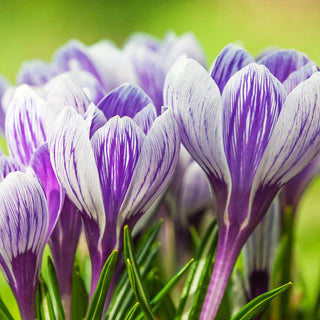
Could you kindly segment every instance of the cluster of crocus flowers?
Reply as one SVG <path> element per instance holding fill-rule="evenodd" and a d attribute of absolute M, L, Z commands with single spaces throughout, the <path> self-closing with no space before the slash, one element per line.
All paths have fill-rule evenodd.
<path fill-rule="evenodd" d="M 0 79 L 1 117 L 0 125 L 6 136 L 10 157 L 1 156 L 0 211 L 0 265 L 16 297 L 22 316 L 26 320 L 35 318 L 35 295 L 44 247 L 48 243 L 51 250 L 67 317 L 71 318 L 70 309 L 71 285 L 74 257 L 82 227 L 85 233 L 91 260 L 92 272 L 90 296 L 94 293 L 103 266 L 112 251 L 123 247 L 123 226 L 128 225 L 132 229 L 143 215 L 162 197 L 173 202 L 173 219 L 186 229 L 191 214 L 202 212 L 209 207 L 218 219 L 219 237 L 213 273 L 202 309 L 201 319 L 214 319 L 236 260 L 243 246 L 256 227 L 263 219 L 276 195 L 300 174 L 302 182 L 298 197 L 311 177 L 318 169 L 320 145 L 320 76 L 317 65 L 305 55 L 294 50 L 273 50 L 265 52 L 256 60 L 244 49 L 229 45 L 223 49 L 208 72 L 202 50 L 193 36 L 188 34 L 178 38 L 170 33 L 162 42 L 145 35 L 134 35 L 121 50 L 107 40 L 88 47 L 77 41 L 71 41 L 57 51 L 51 63 L 39 61 L 25 63 L 18 74 L 18 87 L 11 87 L 4 79 Z M 113 280 L 115 285 L 123 264 L 120 260 Z M 253 256 L 248 248 L 247 261 L 258 261 Z M 271 229 L 266 218 L 266 240 Z M 254 246 L 256 237 L 252 237 L 246 247 Z M 269 289 L 258 285 L 259 293 Z M 270 264 L 261 271 L 269 272 Z"/>

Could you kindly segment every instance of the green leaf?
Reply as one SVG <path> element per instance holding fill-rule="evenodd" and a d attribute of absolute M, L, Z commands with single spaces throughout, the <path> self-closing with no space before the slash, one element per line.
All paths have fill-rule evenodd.
<path fill-rule="evenodd" d="M 81 276 L 80 273 L 79 265 L 75 262 L 72 281 L 72 320 L 84 319 L 86 315 L 88 304 L 88 293 L 87 293 L 84 281 Z"/>
<path fill-rule="evenodd" d="M 50 294 L 47 286 L 43 278 L 40 278 L 39 282 L 37 300 L 37 304 L 38 318 L 41 320 L 56 320 L 57 318 L 55 315 L 53 306 Z"/>
<path fill-rule="evenodd" d="M 52 260 L 50 256 L 48 256 L 47 259 L 47 266 L 48 276 L 50 287 L 52 290 L 55 306 L 56 304 L 58 315 L 60 320 L 65 320 L 65 316 L 61 300 L 59 287 L 57 278 L 54 265 Z"/>
<path fill-rule="evenodd" d="M 104 265 L 100 275 L 98 283 L 90 304 L 88 313 L 86 318 L 87 320 L 98 319 L 102 318 L 104 306 L 108 291 L 109 287 L 117 261 L 118 251 L 114 250 L 110 255 Z"/>
<path fill-rule="evenodd" d="M 278 288 L 272 290 L 263 294 L 262 294 L 251 301 L 242 308 L 231 320 L 250 320 L 255 318 L 256 317 L 269 305 L 273 298 L 286 291 L 293 285 L 290 282 Z"/>
<path fill-rule="evenodd" d="M 210 279 L 213 266 L 213 260 L 218 238 L 218 229 L 216 220 L 214 220 L 207 229 L 205 234 L 202 239 L 196 252 L 195 262 L 192 265 L 188 273 L 182 292 L 177 312 L 175 318 L 176 320 L 181 319 L 197 319 L 199 318 L 202 306 Z"/>
<path fill-rule="evenodd" d="M 1 297 L 0 299 L 0 319 L 7 320 L 14 320 L 14 319 L 6 306 Z"/>
<path fill-rule="evenodd" d="M 124 226 L 124 251 L 125 261 L 128 272 L 130 282 L 137 299 L 144 314 L 147 319 L 154 319 L 154 316 L 152 312 L 149 299 L 147 293 L 143 284 L 141 278 L 135 256 L 134 252 L 133 243 L 129 230 L 128 226 Z"/>
<path fill-rule="evenodd" d="M 140 305 L 140 303 L 138 302 L 136 302 L 129 311 L 125 318 L 125 320 L 131 320 L 136 319 L 135 315 L 137 310 Z"/>

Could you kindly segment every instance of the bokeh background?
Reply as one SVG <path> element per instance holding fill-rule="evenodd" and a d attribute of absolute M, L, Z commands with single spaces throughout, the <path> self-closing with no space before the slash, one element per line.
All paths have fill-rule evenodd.
<path fill-rule="evenodd" d="M 111 39 L 120 47 L 129 35 L 135 32 L 148 32 L 161 39 L 167 31 L 173 30 L 179 35 L 187 31 L 193 32 L 203 46 L 209 66 L 221 49 L 230 42 L 240 43 L 255 56 L 266 47 L 294 48 L 306 53 L 320 65 L 320 0 L 174 0 L 133 0 L 93 1 L 85 0 L 71 1 L 49 0 L 24 0 L 18 1 L 0 0 L 0 73 L 13 83 L 22 61 L 38 58 L 50 61 L 55 50 L 69 40 L 75 38 L 89 45 L 103 38 Z M 296 261 L 306 288 L 308 300 L 314 291 L 320 287 L 320 180 L 316 179 L 304 196 L 297 219 L 296 246 Z M 5 292 L 0 289 L 1 296 Z"/>

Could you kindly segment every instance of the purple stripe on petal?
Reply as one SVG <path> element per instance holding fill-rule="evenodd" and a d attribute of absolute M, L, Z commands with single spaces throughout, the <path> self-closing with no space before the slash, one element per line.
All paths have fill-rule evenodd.
<path fill-rule="evenodd" d="M 107 119 L 101 110 L 97 108 L 94 104 L 90 104 L 84 116 L 84 118 L 86 122 L 87 128 L 89 129 L 90 133 L 90 139 L 96 131 L 104 125 L 106 124 L 107 120 Z"/>
<path fill-rule="evenodd" d="M 288 77 L 283 83 L 284 88 L 285 88 L 287 93 L 290 93 L 300 82 L 304 81 L 309 78 L 314 73 L 319 71 L 319 69 L 316 63 L 312 61 L 309 62 L 299 69 L 291 73 Z"/>
<path fill-rule="evenodd" d="M 30 88 L 26 85 L 22 85 L 16 90 L 9 106 L 6 119 L 6 134 L 9 151 L 11 155 L 25 165 L 29 163 L 31 156 L 36 149 L 46 140 L 46 136 L 44 118 L 45 102 Z"/>
<path fill-rule="evenodd" d="M 144 213 L 161 194 L 164 190 L 169 182 L 174 172 L 179 155 L 180 140 L 178 130 L 172 115 L 171 111 L 167 111 L 156 119 L 152 127 L 143 144 L 138 162 L 134 171 L 132 179 L 120 211 L 117 225 L 118 229 L 118 235 L 120 235 L 121 229 L 125 221 L 135 221 L 137 217 Z"/>
<path fill-rule="evenodd" d="M 64 198 L 64 193 L 61 189 L 54 172 L 50 160 L 50 156 L 47 143 L 38 148 L 32 157 L 30 162 L 30 166 L 33 170 L 40 181 L 44 189 L 47 201 L 49 212 L 49 226 L 47 240 L 56 224 L 63 204 Z"/>
<path fill-rule="evenodd" d="M 175 64 L 168 73 L 164 88 L 164 97 L 165 105 L 171 107 L 179 128 L 179 132 L 183 143 L 187 150 L 205 171 L 210 178 L 212 183 L 216 185 L 215 192 L 215 197 L 221 189 L 216 186 L 221 183 L 225 186 L 230 184 L 230 175 L 223 149 L 222 128 L 222 104 L 219 89 L 208 73 L 195 61 L 181 57 Z M 227 194 L 227 190 L 225 187 L 222 196 L 226 201 Z"/>
<path fill-rule="evenodd" d="M 106 125 L 98 130 L 92 138 L 92 142 L 97 168 L 99 168 L 99 175 L 103 198 L 107 222 L 106 232 L 114 235 L 113 240 L 116 241 L 116 223 L 118 213 L 131 182 L 132 176 L 136 166 L 145 137 L 141 129 L 129 118 L 125 118 L 113 117 L 108 121 Z"/>
<path fill-rule="evenodd" d="M 142 129 L 145 134 L 147 134 L 152 126 L 152 125 L 155 120 L 157 116 L 156 114 L 156 110 L 153 104 L 149 104 L 135 115 L 133 118 L 133 119 L 138 126 Z"/>
<path fill-rule="evenodd" d="M 276 122 L 280 113 L 286 94 L 281 84 L 265 67 L 254 64 L 250 64 L 234 75 L 227 84 L 223 92 L 222 98 L 224 107 L 223 112 L 223 126 L 224 130 L 223 135 L 226 157 L 231 173 L 233 189 L 240 189 L 248 193 L 261 159 L 268 144 Z"/>
<path fill-rule="evenodd" d="M 24 168 L 21 163 L 19 163 L 16 159 L 4 156 L 3 154 L 0 158 L 0 181 L 2 181 L 10 172 L 19 171 L 24 171 Z"/>
<path fill-rule="evenodd" d="M 305 54 L 292 49 L 293 50 L 279 50 L 273 51 L 269 54 L 264 54 L 261 58 L 257 60 L 258 63 L 266 66 L 271 72 L 280 82 L 284 82 L 288 77 L 291 73 L 299 69 L 311 60 Z"/>
<path fill-rule="evenodd" d="M 252 196 L 260 186 L 275 186 L 280 187 L 302 170 L 318 153 L 320 149 L 320 102 L 319 98 L 320 86 L 320 74 L 318 71 L 308 79 L 300 84 L 288 95 L 270 140 L 257 171 L 253 187 Z"/>
<path fill-rule="evenodd" d="M 5 131 L 5 109 L 3 105 L 5 103 L 2 101 L 2 97 L 3 97 L 5 92 L 9 86 L 9 82 L 4 77 L 0 75 L 0 132 L 3 134 Z"/>
<path fill-rule="evenodd" d="M 32 61 L 24 62 L 21 67 L 18 73 L 17 78 L 17 84 L 26 84 L 32 86 L 42 86 L 46 83 L 52 78 L 57 75 L 57 72 L 52 65 L 43 61 L 39 60 L 34 60 Z"/>
<path fill-rule="evenodd" d="M 59 181 L 65 190 L 68 196 L 81 212 L 85 212 L 89 219 L 93 220 L 100 225 L 100 230 L 104 230 L 105 226 L 105 217 L 101 189 L 99 181 L 99 176 L 95 161 L 91 143 L 89 139 L 89 131 L 83 118 L 71 107 L 66 107 L 59 115 L 53 129 L 49 142 L 50 159 L 54 170 Z"/>
<path fill-rule="evenodd" d="M 226 84 L 233 74 L 241 69 L 247 65 L 254 62 L 253 57 L 244 49 L 233 44 L 229 44 L 221 51 L 213 63 L 209 72 L 211 76 L 218 86 L 222 94 L 224 88 Z"/>
<path fill-rule="evenodd" d="M 117 115 L 121 117 L 128 116 L 132 118 L 145 107 L 152 102 L 149 96 L 141 89 L 137 86 L 130 84 L 124 84 L 119 87 L 115 89 L 111 92 L 99 102 L 98 107 L 103 112 L 107 119 L 109 119 Z"/>

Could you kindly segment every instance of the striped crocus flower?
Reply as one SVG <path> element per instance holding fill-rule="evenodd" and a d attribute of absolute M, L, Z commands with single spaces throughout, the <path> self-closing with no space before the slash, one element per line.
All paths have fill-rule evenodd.
<path fill-rule="evenodd" d="M 320 108 L 318 98 L 320 87 L 320 74 L 316 73 L 299 85 L 287 96 L 284 87 L 270 72 L 266 67 L 255 63 L 250 63 L 231 76 L 222 89 L 195 60 L 180 58 L 172 68 L 167 77 L 164 90 L 165 104 L 171 107 L 179 128 L 182 141 L 186 148 L 207 174 L 212 186 L 219 227 L 219 239 L 214 269 L 202 310 L 201 319 L 213 319 L 217 312 L 226 286 L 239 252 L 250 234 L 263 217 L 272 200 L 284 184 L 297 174 L 316 156 L 320 149 Z"/>
<path fill-rule="evenodd" d="M 36 319 L 36 307 L 35 303 L 38 280 L 43 252 L 49 235 L 51 231 L 49 224 L 50 218 L 45 195 L 38 179 L 29 174 L 18 172 L 13 172 L 8 174 L 0 184 L 0 266 L 10 286 L 18 304 L 20 311 L 23 320 L 32 320 Z"/>
<path fill-rule="evenodd" d="M 107 122 L 101 126 L 101 122 L 95 117 L 88 116 L 84 119 L 69 106 L 59 115 L 49 141 L 50 156 L 53 168 L 68 197 L 74 202 L 81 213 L 84 222 L 91 259 L 92 271 L 91 294 L 95 288 L 102 268 L 110 253 L 116 248 L 121 249 L 122 243 L 122 228 L 126 223 L 132 228 L 136 222 L 146 211 L 163 191 L 167 185 L 173 173 L 178 157 L 180 141 L 178 131 L 170 111 L 167 111 L 155 120 L 155 111 L 153 106 L 149 104 L 142 108 L 146 97 L 142 90 L 130 85 L 125 85 L 115 90 L 101 102 L 100 109 L 104 115 L 109 114 Z M 113 112 L 119 112 L 117 116 L 110 117 Z"/>

